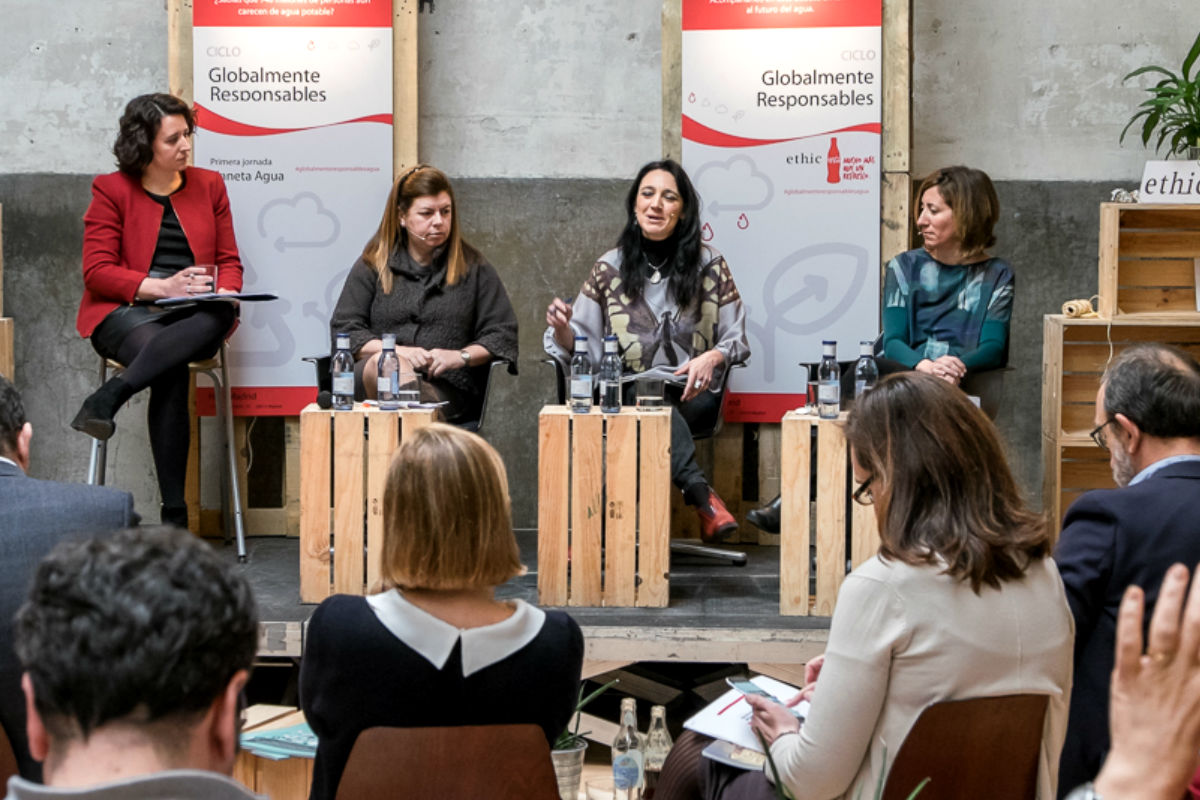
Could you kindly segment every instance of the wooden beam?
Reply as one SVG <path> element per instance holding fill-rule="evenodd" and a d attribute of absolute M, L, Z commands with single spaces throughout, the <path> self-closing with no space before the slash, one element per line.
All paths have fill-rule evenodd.
<path fill-rule="evenodd" d="M 682 97 L 682 68 L 681 64 L 682 46 L 682 0 L 663 0 L 661 20 L 662 96 L 662 157 L 682 161 L 681 109 Z"/>
<path fill-rule="evenodd" d="M 191 106 L 194 92 L 193 71 L 193 0 L 168 0 L 167 7 L 168 37 L 167 41 L 168 91 Z"/>
<path fill-rule="evenodd" d="M 910 249 L 910 234 L 913 226 L 911 218 L 912 182 L 908 172 L 884 172 L 881 177 L 881 213 L 880 242 L 881 270 L 895 256 Z"/>
<path fill-rule="evenodd" d="M 418 10 L 419 0 L 393 0 L 393 164 L 394 176 L 418 164 Z"/>
<path fill-rule="evenodd" d="M 12 318 L 0 318 L 0 373 L 11 380 L 15 378 L 14 339 L 14 326 Z"/>
<path fill-rule="evenodd" d="M 0 317 L 2 317 L 4 312 L 3 293 L 3 275 L 4 271 L 3 250 L 3 205 L 0 203 Z"/>
<path fill-rule="evenodd" d="M 886 172 L 909 172 L 911 168 L 912 45 L 911 0 L 884 0 L 882 24 L 882 169 Z"/>

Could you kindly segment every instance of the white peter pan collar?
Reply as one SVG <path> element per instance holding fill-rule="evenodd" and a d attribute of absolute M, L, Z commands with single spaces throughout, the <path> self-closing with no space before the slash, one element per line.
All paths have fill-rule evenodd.
<path fill-rule="evenodd" d="M 545 612 L 519 599 L 512 601 L 516 609 L 509 618 L 493 624 L 469 629 L 460 629 L 436 617 L 407 600 L 399 590 L 394 589 L 365 598 L 382 626 L 438 669 L 443 668 L 457 642 L 461 640 L 462 668 L 464 678 L 506 658 L 528 645 L 539 633 L 545 621 Z"/>

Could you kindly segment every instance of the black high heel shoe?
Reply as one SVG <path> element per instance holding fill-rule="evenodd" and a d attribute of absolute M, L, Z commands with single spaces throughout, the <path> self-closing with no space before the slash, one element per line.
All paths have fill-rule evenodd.
<path fill-rule="evenodd" d="M 114 377 L 86 398 L 71 424 L 72 428 L 102 441 L 110 438 L 115 431 L 114 417 L 117 411 L 135 392 L 119 377 Z"/>
<path fill-rule="evenodd" d="M 780 533 L 781 507 L 781 495 L 777 495 L 774 499 L 762 507 L 749 511 L 746 515 L 746 520 L 766 533 L 776 534 Z"/>

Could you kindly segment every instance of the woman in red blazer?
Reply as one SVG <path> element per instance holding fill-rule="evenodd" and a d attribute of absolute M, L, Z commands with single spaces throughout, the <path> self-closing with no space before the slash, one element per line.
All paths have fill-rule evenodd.
<path fill-rule="evenodd" d="M 83 275 L 84 291 L 77 317 L 77 328 L 101 356 L 119 361 L 126 369 L 87 397 L 71 426 L 96 438 L 108 439 L 115 430 L 114 415 L 130 397 L 149 386 L 148 429 L 161 492 L 163 523 L 187 526 L 184 487 L 190 425 L 188 406 L 188 362 L 212 357 L 235 323 L 237 311 L 233 302 L 209 302 L 163 308 L 153 304 L 156 300 L 209 292 L 237 292 L 242 286 L 242 271 L 224 182 L 218 172 L 188 166 L 194 120 L 186 103 L 166 93 L 139 96 L 127 104 L 113 150 L 120 171 L 97 177 L 92 184 L 92 201 L 84 217 Z M 202 265 L 216 265 L 216 285 L 209 269 Z"/>

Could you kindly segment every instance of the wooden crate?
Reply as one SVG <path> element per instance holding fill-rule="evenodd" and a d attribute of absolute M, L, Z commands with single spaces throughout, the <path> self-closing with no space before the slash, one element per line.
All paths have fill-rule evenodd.
<path fill-rule="evenodd" d="M 832 615 L 838 591 L 846 574 L 847 544 L 849 540 L 851 564 L 856 567 L 878 551 L 879 537 L 873 508 L 855 503 L 851 500 L 852 475 L 848 448 L 843 434 L 844 414 L 837 420 L 826 420 L 790 410 L 782 420 L 782 476 L 780 610 L 781 615 Z M 815 521 L 816 565 L 816 593 L 810 596 L 810 553 L 814 535 L 810 516 L 813 427 L 816 431 L 817 492 Z"/>
<path fill-rule="evenodd" d="M 311 790 L 314 759 L 296 756 L 276 761 L 258 756 L 245 749 L 238 751 L 232 777 L 253 792 L 273 800 L 307 800 Z M 243 733 L 291 727 L 306 721 L 302 712 L 292 707 L 263 705 L 253 705 L 243 712 Z"/>
<path fill-rule="evenodd" d="M 435 420 L 435 410 L 384 411 L 357 405 L 350 411 L 325 410 L 312 403 L 300 414 L 300 587 L 302 603 L 319 602 L 333 593 L 365 594 L 379 581 L 383 526 L 383 498 L 386 476 L 391 456 L 406 434 Z"/>
<path fill-rule="evenodd" d="M 1197 312 L 1195 272 L 1200 255 L 1200 205 L 1151 205 L 1102 203 L 1100 211 L 1100 225 L 1098 311 L 1102 317 L 1149 312 Z"/>
<path fill-rule="evenodd" d="M 1200 314 L 1124 314 L 1110 319 L 1073 319 L 1054 314 L 1044 317 L 1044 344 L 1042 430 L 1044 472 L 1043 483 L 1043 506 L 1057 526 L 1072 501 L 1086 490 L 1114 487 L 1107 453 L 1094 444 L 1088 434 L 1095 426 L 1095 401 L 1101 377 L 1110 360 L 1128 347 L 1138 344 L 1156 342 L 1175 345 L 1200 358 Z"/>
<path fill-rule="evenodd" d="M 624 409 L 618 414 L 572 414 L 564 405 L 545 406 L 539 416 L 538 509 L 538 601 L 545 605 L 665 607 L 668 603 L 670 514 L 670 409 Z"/>

